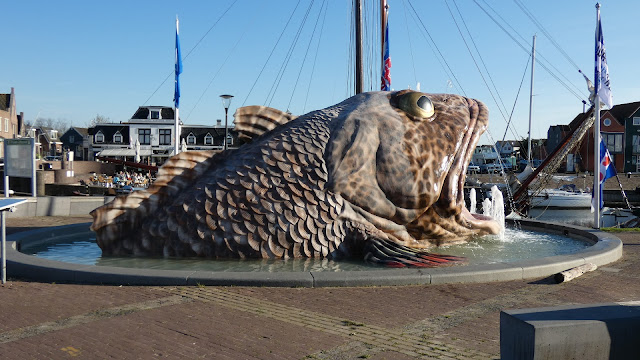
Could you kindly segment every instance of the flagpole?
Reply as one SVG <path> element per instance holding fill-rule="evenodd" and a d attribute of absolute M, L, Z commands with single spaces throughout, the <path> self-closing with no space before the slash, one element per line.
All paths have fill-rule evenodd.
<path fill-rule="evenodd" d="M 175 131 L 174 140 L 174 155 L 178 155 L 180 148 L 180 135 L 179 112 L 179 99 L 180 95 L 179 82 L 179 75 L 182 71 L 182 65 L 180 49 L 179 40 L 179 21 L 176 15 L 176 28 L 175 61 L 175 81 L 174 104 L 174 133 Z"/>
<path fill-rule="evenodd" d="M 600 148 L 601 137 L 600 130 L 600 100 L 598 92 L 599 92 L 600 70 L 600 40 L 600 4 L 596 3 L 597 15 L 596 40 L 595 46 L 596 48 L 595 57 L 595 106 L 594 110 L 595 114 L 594 133 L 594 169 L 593 174 L 594 184 L 593 188 L 594 194 L 594 229 L 600 229 L 601 211 L 600 206 L 601 202 L 600 179 L 600 163 L 601 159 Z"/>

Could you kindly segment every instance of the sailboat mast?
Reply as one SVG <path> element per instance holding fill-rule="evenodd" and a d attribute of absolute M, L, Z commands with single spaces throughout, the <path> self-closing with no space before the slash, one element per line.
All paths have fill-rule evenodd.
<path fill-rule="evenodd" d="M 533 98 L 534 81 L 535 63 L 535 57 L 536 39 L 536 35 L 533 36 L 532 55 L 531 77 L 530 92 L 530 106 L 529 113 L 528 136 L 528 149 L 527 156 L 528 164 L 532 167 L 532 157 L 531 153 L 532 149 L 531 144 L 531 130 L 532 120 Z"/>
<path fill-rule="evenodd" d="M 363 55 L 363 47 L 362 24 L 362 5 L 361 0 L 354 0 L 355 10 L 354 12 L 355 16 L 355 43 L 356 47 L 355 62 L 355 93 L 358 94 L 363 92 L 364 86 L 364 78 Z"/>

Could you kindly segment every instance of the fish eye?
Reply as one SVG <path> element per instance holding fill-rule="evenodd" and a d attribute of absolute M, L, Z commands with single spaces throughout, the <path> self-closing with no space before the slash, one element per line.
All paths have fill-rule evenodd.
<path fill-rule="evenodd" d="M 418 92 L 409 92 L 407 93 L 401 94 L 397 100 L 398 107 L 406 113 L 415 117 L 422 118 L 428 118 L 433 116 L 435 112 L 433 104 L 429 97 L 422 93 Z"/>

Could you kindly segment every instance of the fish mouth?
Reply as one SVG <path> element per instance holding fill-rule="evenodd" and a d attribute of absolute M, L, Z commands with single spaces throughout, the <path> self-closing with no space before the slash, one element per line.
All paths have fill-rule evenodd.
<path fill-rule="evenodd" d="M 466 206 L 464 199 L 464 185 L 466 178 L 466 171 L 479 138 L 486 129 L 488 122 L 488 112 L 484 104 L 472 99 L 466 99 L 468 103 L 470 116 L 469 127 L 468 131 L 464 135 L 462 141 L 462 145 L 457 152 L 453 162 L 444 181 L 442 191 L 440 196 L 436 203 L 435 210 L 441 217 L 448 218 L 454 216 L 457 222 L 462 226 L 475 231 L 480 234 L 497 234 L 500 230 L 500 225 L 493 219 L 484 215 L 470 213 Z"/>

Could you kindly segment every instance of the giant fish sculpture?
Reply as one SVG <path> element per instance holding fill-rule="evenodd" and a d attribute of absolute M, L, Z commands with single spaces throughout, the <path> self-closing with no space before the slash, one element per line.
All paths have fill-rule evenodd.
<path fill-rule="evenodd" d="M 488 123 L 488 111 L 482 102 L 455 95 L 427 94 L 407 90 L 397 92 L 375 92 L 358 94 L 336 105 L 298 117 L 271 108 L 256 106 L 239 108 L 235 115 L 236 130 L 250 141 L 238 148 L 217 154 L 199 151 L 187 151 L 173 157 L 160 169 L 156 181 L 145 191 L 135 192 L 94 210 L 91 229 L 97 233 L 97 242 L 105 255 L 229 258 L 335 258 L 359 257 L 371 263 L 397 267 L 429 267 L 460 259 L 424 251 L 433 246 L 465 241 L 473 236 L 498 233 L 499 225 L 491 219 L 471 213 L 465 207 L 463 195 L 466 168 L 478 140 Z"/>

